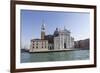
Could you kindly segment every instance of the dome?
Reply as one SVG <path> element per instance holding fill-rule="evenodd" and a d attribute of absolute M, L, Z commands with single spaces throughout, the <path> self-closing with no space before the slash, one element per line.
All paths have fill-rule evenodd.
<path fill-rule="evenodd" d="M 59 35 L 59 32 L 57 27 L 55 31 L 54 30 L 54 35 L 55 37 Z"/>

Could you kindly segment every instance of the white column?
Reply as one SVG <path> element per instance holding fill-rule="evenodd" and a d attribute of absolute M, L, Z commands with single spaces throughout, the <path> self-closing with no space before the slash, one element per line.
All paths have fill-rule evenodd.
<path fill-rule="evenodd" d="M 63 35 L 63 45 L 62 43 L 63 46 L 63 50 L 64 48 L 64 32 Z"/>
<path fill-rule="evenodd" d="M 72 46 L 72 37 L 70 35 L 70 49 Z"/>
<path fill-rule="evenodd" d="M 68 46 L 68 36 L 66 34 L 66 49 Z"/>
<path fill-rule="evenodd" d="M 60 50 L 61 48 L 61 33 L 60 35 Z"/>

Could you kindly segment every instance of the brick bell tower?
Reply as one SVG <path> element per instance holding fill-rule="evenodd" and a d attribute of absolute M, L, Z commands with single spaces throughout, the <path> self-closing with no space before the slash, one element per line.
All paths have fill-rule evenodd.
<path fill-rule="evenodd" d="M 44 22 L 42 22 L 41 29 L 41 39 L 44 39 L 45 37 L 45 26 Z"/>

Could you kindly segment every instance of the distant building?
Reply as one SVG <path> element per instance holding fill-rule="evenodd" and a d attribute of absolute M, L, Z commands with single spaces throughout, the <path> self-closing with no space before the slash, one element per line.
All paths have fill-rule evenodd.
<path fill-rule="evenodd" d="M 85 39 L 83 40 L 76 41 L 73 43 L 75 43 L 74 47 L 76 48 L 80 48 L 89 49 L 89 39 Z"/>

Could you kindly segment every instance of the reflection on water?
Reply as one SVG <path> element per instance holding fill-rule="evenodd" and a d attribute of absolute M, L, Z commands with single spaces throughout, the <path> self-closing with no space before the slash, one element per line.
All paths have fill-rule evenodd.
<path fill-rule="evenodd" d="M 29 62 L 41 62 L 54 61 L 62 61 L 75 60 L 84 60 L 89 59 L 89 50 L 77 50 L 73 51 L 69 51 L 61 52 L 56 52 L 42 53 L 31 53 L 25 52 L 21 52 L 21 61 L 22 63 Z"/>

